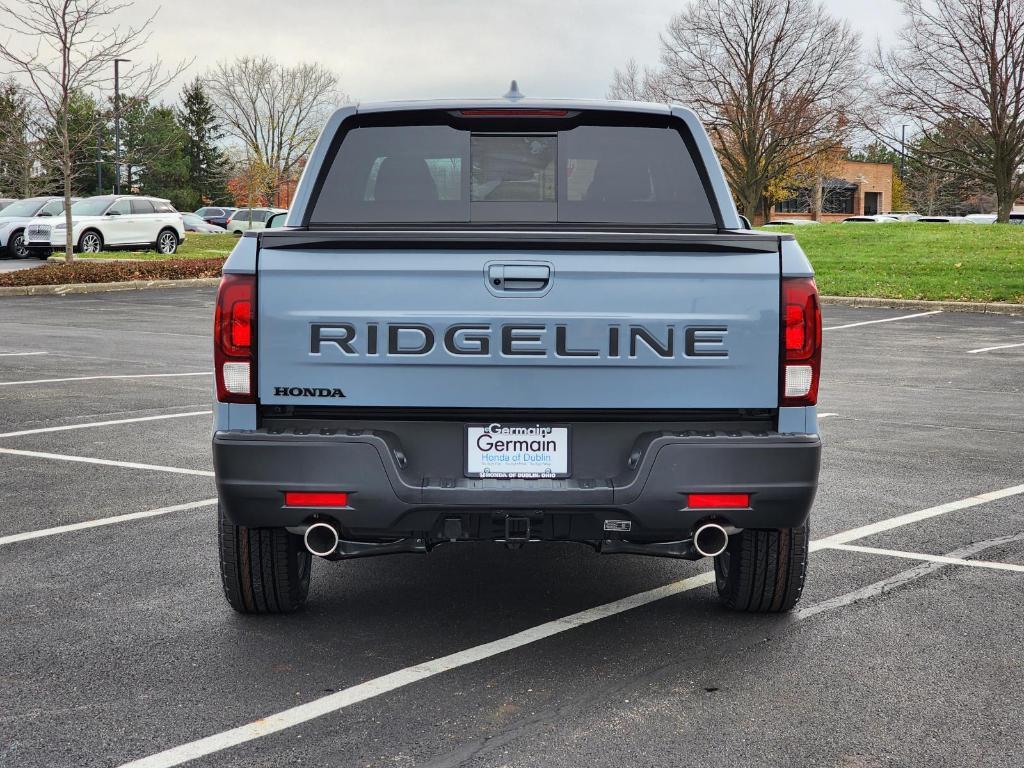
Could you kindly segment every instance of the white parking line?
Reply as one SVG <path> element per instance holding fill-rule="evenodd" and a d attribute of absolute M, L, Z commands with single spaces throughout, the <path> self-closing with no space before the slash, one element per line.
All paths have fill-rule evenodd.
<path fill-rule="evenodd" d="M 50 427 L 30 429 L 4 433 L 0 433 L 0 438 L 6 438 L 37 434 L 115 425 L 173 419 L 195 416 L 209 415 L 213 412 L 209 410 L 131 418 Z"/>
<path fill-rule="evenodd" d="M 55 383 L 96 380 L 139 379 L 184 377 L 211 376 L 213 372 L 205 371 L 204 372 L 147 374 L 121 375 L 104 375 L 28 380 L 0 382 L 0 386 L 28 385 L 33 384 Z"/>
<path fill-rule="evenodd" d="M 837 413 L 831 412 L 827 412 L 823 413 L 817 414 L 817 419 L 821 419 L 838 415 Z"/>
<path fill-rule="evenodd" d="M 14 352 L 0 353 L 0 357 L 28 356 L 46 355 L 50 353 L 43 351 L 34 351 L 32 352 Z"/>
<path fill-rule="evenodd" d="M 1024 347 L 1024 343 L 1014 343 L 981 348 L 967 351 L 967 354 L 976 354 L 996 350 L 1020 347 Z"/>
<path fill-rule="evenodd" d="M 942 310 L 935 310 L 896 317 L 872 320 L 852 323 L 837 326 L 825 327 L 822 330 L 836 330 L 857 327 L 874 324 L 891 322 L 921 317 L 942 313 Z"/>
<path fill-rule="evenodd" d="M 403 669 L 350 687 L 234 728 L 124 764 L 119 768 L 170 768 L 298 725 L 450 670 L 504 653 L 598 620 L 619 614 L 650 603 L 713 583 L 715 574 L 711 571 L 557 619 L 497 640 Z M 870 535 L 879 530 L 887 530 L 948 512 L 1023 493 L 1024 484 L 975 496 L 848 531 L 811 543 L 812 550 Z"/>
<path fill-rule="evenodd" d="M 0 537 L 0 545 L 4 545 L 71 532 L 159 516 L 181 511 L 185 511 L 213 505 L 217 503 L 217 498 L 195 502 L 164 507 L 156 509 L 91 520 L 82 522 L 10 535 Z"/>
<path fill-rule="evenodd" d="M 977 495 L 898 516 L 829 536 L 811 543 L 810 550 L 814 550 L 831 546 L 835 544 L 843 544 L 912 523 L 917 522 L 951 512 L 974 507 L 992 501 L 1024 494 L 1024 485 L 1019 485 Z"/>
<path fill-rule="evenodd" d="M 156 471 L 171 473 L 211 477 L 215 475 L 212 471 L 128 462 L 87 457 L 7 448 L 0 448 L 0 454 L 30 457 L 109 466 Z"/>
<path fill-rule="evenodd" d="M 934 555 L 847 544 L 834 544 L 824 548 L 914 560 L 1011 571 L 1024 573 L 1024 565 L 981 560 L 969 560 L 961 558 L 938 555 Z"/>

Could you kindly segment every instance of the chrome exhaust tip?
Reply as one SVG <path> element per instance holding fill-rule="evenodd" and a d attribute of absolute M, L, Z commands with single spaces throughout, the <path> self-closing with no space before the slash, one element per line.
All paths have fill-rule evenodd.
<path fill-rule="evenodd" d="M 324 522 L 315 522 L 307 527 L 303 535 L 305 547 L 311 554 L 321 557 L 328 557 L 337 551 L 340 540 L 338 532 L 334 525 Z"/>
<path fill-rule="evenodd" d="M 728 545 L 729 535 L 724 527 L 715 523 L 706 523 L 697 528 L 693 535 L 693 545 L 695 550 L 704 557 L 715 557 L 724 552 Z"/>

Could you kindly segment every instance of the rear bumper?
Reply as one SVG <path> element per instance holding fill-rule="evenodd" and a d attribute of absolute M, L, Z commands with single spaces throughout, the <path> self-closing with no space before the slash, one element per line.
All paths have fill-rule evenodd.
<path fill-rule="evenodd" d="M 317 518 L 333 518 L 347 539 L 373 541 L 415 536 L 429 542 L 444 541 L 444 521 L 459 518 L 464 539 L 501 540 L 508 516 L 529 516 L 534 539 L 589 542 L 619 539 L 644 542 L 671 541 L 688 537 L 696 523 L 710 518 L 740 528 L 779 528 L 800 526 L 807 518 L 816 492 L 821 446 L 818 435 L 787 435 L 770 432 L 645 432 L 625 459 L 622 472 L 611 478 L 576 477 L 563 480 L 488 480 L 460 477 L 413 477 L 402 467 L 409 465 L 395 436 L 382 430 L 288 430 L 216 433 L 212 439 L 217 488 L 225 513 L 237 524 L 252 527 L 302 526 Z M 686 508 L 686 494 L 698 492 L 735 492 L 752 494 L 750 508 L 717 512 Z M 348 491 L 349 508 L 331 510 L 284 507 L 284 491 Z M 629 533 L 608 533 L 604 524 L 609 520 L 630 522 Z"/>

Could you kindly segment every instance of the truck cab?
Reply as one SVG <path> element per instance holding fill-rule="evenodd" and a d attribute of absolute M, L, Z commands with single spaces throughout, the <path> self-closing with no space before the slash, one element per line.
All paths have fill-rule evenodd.
<path fill-rule="evenodd" d="M 789 611 L 800 597 L 806 568 L 808 518 L 817 486 L 820 452 L 816 413 L 821 344 L 820 310 L 812 269 L 791 234 L 751 232 L 737 213 L 707 135 L 691 110 L 649 103 L 508 99 L 350 105 L 333 114 L 312 154 L 283 227 L 244 234 L 225 266 L 215 318 L 216 418 L 213 447 L 220 506 L 220 559 L 227 601 L 242 613 L 292 612 L 307 600 L 312 558 L 333 560 L 429 550 L 475 540 L 515 549 L 547 541 L 579 543 L 603 553 L 714 560 L 718 592 L 727 607 L 752 612 Z"/>

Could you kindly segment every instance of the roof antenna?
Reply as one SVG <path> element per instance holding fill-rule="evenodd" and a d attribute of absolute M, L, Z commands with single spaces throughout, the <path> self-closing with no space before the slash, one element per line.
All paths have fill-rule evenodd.
<path fill-rule="evenodd" d="M 516 80 L 512 79 L 509 91 L 502 97 L 509 100 L 518 100 L 524 98 L 524 96 L 520 91 Z"/>

